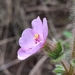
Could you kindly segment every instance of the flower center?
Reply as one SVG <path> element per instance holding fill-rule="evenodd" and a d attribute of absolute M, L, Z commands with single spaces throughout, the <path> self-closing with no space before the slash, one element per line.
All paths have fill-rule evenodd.
<path fill-rule="evenodd" d="M 40 42 L 40 38 L 39 34 L 35 34 L 34 37 L 36 45 L 38 42 Z"/>

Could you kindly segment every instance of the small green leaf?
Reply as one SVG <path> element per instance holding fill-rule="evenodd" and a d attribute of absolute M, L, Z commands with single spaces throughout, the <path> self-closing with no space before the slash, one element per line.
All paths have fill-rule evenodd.
<path fill-rule="evenodd" d="M 62 52 L 62 46 L 60 41 L 58 41 L 55 49 L 54 48 L 54 52 L 58 53 L 58 54 Z"/>
<path fill-rule="evenodd" d="M 72 35 L 72 33 L 68 31 L 64 31 L 63 34 L 66 38 L 70 38 Z"/>
<path fill-rule="evenodd" d="M 54 71 L 53 72 L 57 74 L 61 74 L 65 72 L 65 70 L 63 66 L 61 65 L 56 65 L 56 67 Z"/>
<path fill-rule="evenodd" d="M 49 56 L 54 60 L 59 60 L 59 58 L 61 58 L 63 53 L 62 50 L 62 46 L 60 42 L 57 42 L 56 47 L 53 51 L 49 52 L 48 53 Z"/>
<path fill-rule="evenodd" d="M 59 57 L 56 59 L 51 61 L 54 62 L 57 63 L 55 62 L 60 62 L 62 59 L 64 55 L 62 52 Z"/>
<path fill-rule="evenodd" d="M 58 69 L 57 69 L 53 71 L 55 72 L 53 73 L 61 73 L 65 71 Z"/>
<path fill-rule="evenodd" d="M 56 65 L 56 68 L 63 68 L 64 69 L 62 65 Z"/>

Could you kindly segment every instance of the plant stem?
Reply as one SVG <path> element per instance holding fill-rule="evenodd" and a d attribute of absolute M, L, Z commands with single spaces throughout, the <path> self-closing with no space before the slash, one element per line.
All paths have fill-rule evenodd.
<path fill-rule="evenodd" d="M 69 70 L 69 66 L 67 66 L 66 62 L 62 60 L 61 63 L 63 66 L 66 72 L 70 71 Z"/>
<path fill-rule="evenodd" d="M 74 72 L 74 68 L 70 63 L 70 68 L 68 72 L 68 75 L 75 75 Z M 74 59 L 75 57 L 75 36 L 74 38 L 73 49 L 72 53 L 72 57 L 70 58 Z"/>
<path fill-rule="evenodd" d="M 75 38 L 74 36 L 74 40 L 73 49 L 72 54 L 72 58 L 75 58 Z"/>
<path fill-rule="evenodd" d="M 72 54 L 72 59 L 75 58 L 75 39 L 74 37 L 74 41 Z M 68 74 L 69 75 L 73 75 L 74 69 L 75 68 L 71 65 L 70 64 L 70 68 Z"/>
<path fill-rule="evenodd" d="M 74 69 L 72 65 L 70 65 L 70 69 L 68 73 L 68 75 L 73 75 Z"/>
<path fill-rule="evenodd" d="M 72 13 L 71 14 L 73 15 L 73 19 L 72 24 L 74 28 L 74 29 L 73 33 L 74 37 L 73 49 L 71 57 L 71 59 L 74 59 L 75 57 L 75 0 L 70 1 L 72 2 L 72 6 L 71 11 Z M 68 74 L 69 75 L 75 75 L 74 72 L 74 68 L 70 63 L 70 68 Z"/>

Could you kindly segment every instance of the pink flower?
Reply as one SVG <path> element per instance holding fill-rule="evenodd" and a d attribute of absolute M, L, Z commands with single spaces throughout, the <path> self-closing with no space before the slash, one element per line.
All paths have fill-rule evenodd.
<path fill-rule="evenodd" d="M 40 50 L 44 45 L 46 41 L 48 33 L 48 29 L 47 22 L 46 18 L 43 19 L 43 24 L 42 22 L 40 18 L 40 17 L 37 18 L 32 21 L 32 28 L 28 28 L 23 31 L 22 35 L 19 40 L 19 44 L 21 48 L 18 50 L 18 58 L 19 60 L 23 60 L 34 54 Z"/>

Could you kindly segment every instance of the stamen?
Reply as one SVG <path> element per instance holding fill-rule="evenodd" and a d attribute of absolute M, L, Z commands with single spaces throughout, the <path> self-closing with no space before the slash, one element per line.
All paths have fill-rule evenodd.
<path fill-rule="evenodd" d="M 40 38 L 39 34 L 35 34 L 34 37 L 36 45 L 38 42 L 40 42 Z"/>
<path fill-rule="evenodd" d="M 35 39 L 39 37 L 38 33 L 37 35 L 36 33 L 34 37 Z"/>

